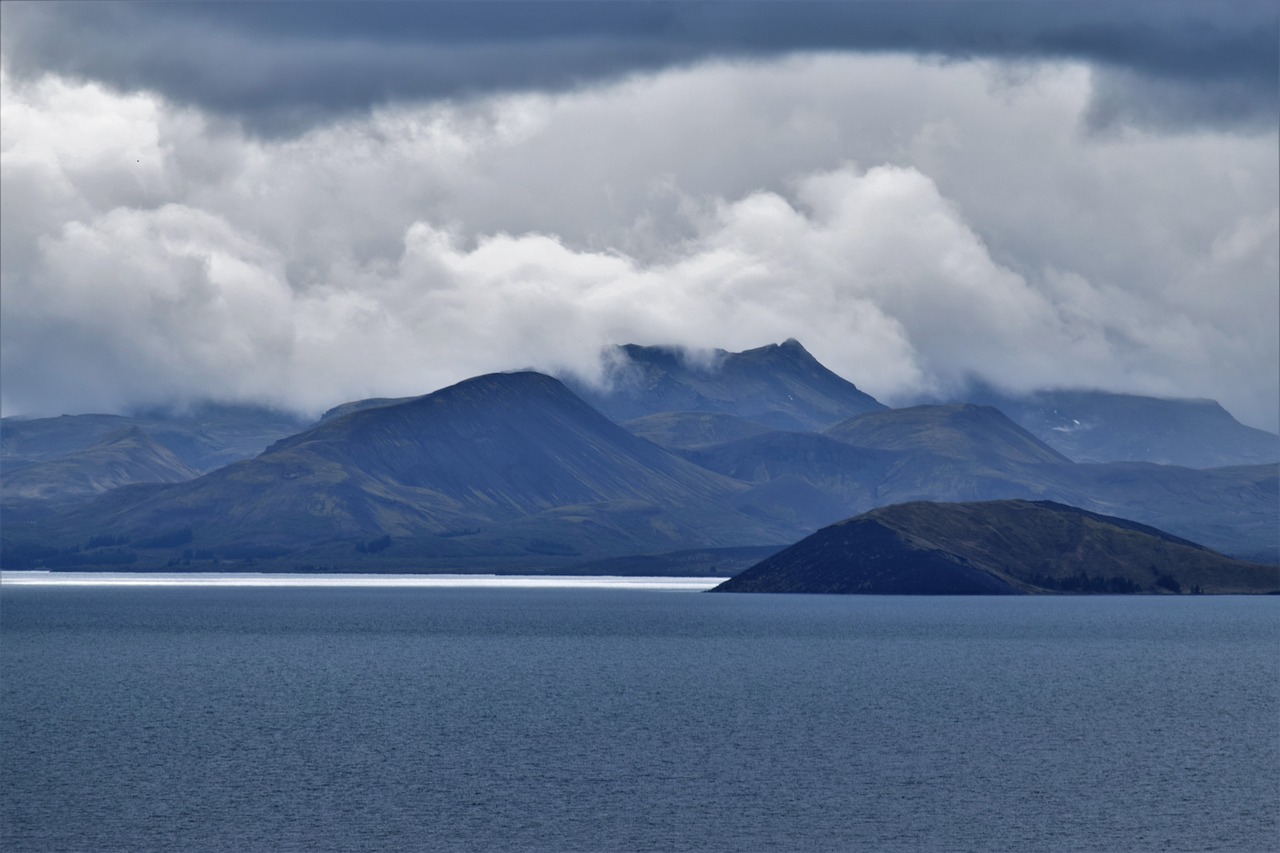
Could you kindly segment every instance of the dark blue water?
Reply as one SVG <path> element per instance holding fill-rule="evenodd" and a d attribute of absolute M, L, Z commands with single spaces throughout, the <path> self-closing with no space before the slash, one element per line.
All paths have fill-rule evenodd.
<path fill-rule="evenodd" d="M 6 588 L 0 596 L 0 849 L 18 850 L 518 850 L 522 851 L 1125 850 L 1275 850 L 1280 842 L 1280 600 L 1273 598 L 887 598 L 711 595 L 597 590 L 88 589 Z"/>

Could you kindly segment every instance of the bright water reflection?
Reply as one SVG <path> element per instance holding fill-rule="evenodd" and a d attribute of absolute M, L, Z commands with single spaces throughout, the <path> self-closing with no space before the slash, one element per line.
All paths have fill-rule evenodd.
<path fill-rule="evenodd" d="M 655 577 L 449 574 L 386 574 L 222 573 L 160 573 L 7 571 L 0 574 L 0 585 L 17 586 L 137 586 L 160 587 L 253 587 L 480 588 L 615 589 L 698 592 L 707 590 L 724 581 L 724 577 Z"/>

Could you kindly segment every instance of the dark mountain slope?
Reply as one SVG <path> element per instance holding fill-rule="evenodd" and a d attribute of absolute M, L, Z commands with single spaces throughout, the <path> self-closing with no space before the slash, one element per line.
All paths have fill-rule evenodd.
<path fill-rule="evenodd" d="M 762 545 L 786 541 L 795 528 L 736 513 L 730 501 L 747 486 L 701 468 L 627 432 L 582 402 L 556 380 L 534 372 L 483 376 L 408 402 L 353 412 L 276 443 L 259 457 L 224 468 L 189 483 L 154 489 L 131 489 L 91 504 L 48 527 L 49 535 L 66 542 L 88 537 L 155 538 L 157 531 L 191 531 L 183 549 L 262 556 L 348 541 L 391 537 L 385 556 L 403 558 L 532 554 L 579 558 L 713 546 Z"/>
<path fill-rule="evenodd" d="M 274 459 L 302 455 L 318 457 L 377 479 L 412 487 L 430 488 L 475 511 L 498 517 L 524 515 L 566 505 L 614 500 L 653 500 L 669 493 L 707 497 L 726 493 L 727 481 L 689 464 L 620 428 L 590 408 L 556 380 L 534 372 L 483 376 L 410 402 L 357 412 L 271 446 L 267 454 Z"/>
<path fill-rule="evenodd" d="M 693 412 L 733 414 L 777 429 L 817 430 L 857 414 L 884 409 L 883 405 L 819 363 L 795 339 L 735 354 L 717 350 L 704 360 L 671 348 L 628 345 L 617 348 L 605 391 L 572 379 L 566 381 L 586 401 L 619 423 L 662 412 Z"/>
<path fill-rule="evenodd" d="M 912 503 L 881 508 L 826 528 L 754 566 L 716 589 L 725 592 L 875 593 L 886 594 L 1002 594 L 1048 592 L 1148 592 L 1266 593 L 1280 590 L 1280 568 L 1238 561 L 1145 525 L 1054 503 L 1015 501 L 973 503 Z"/>
<path fill-rule="evenodd" d="M 1084 462 L 1143 461 L 1200 468 L 1280 462 L 1280 435 L 1242 425 L 1215 401 L 1205 399 L 1163 399 L 1143 396 L 1079 390 L 1040 391 L 1026 396 L 1005 395 L 988 388 L 977 388 L 968 399 L 995 406 L 1033 434 L 1071 459 Z"/>

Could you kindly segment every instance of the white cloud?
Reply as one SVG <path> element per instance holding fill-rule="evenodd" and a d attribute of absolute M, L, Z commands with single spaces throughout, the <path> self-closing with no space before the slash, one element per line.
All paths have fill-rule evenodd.
<path fill-rule="evenodd" d="M 1083 123 L 1091 77 L 1082 66 L 1032 66 L 1015 81 L 989 63 L 933 65 L 899 57 L 809 56 L 766 64 L 710 64 L 569 94 L 508 96 L 466 103 L 397 106 L 285 140 L 261 141 L 145 94 L 124 95 L 55 79 L 3 90 L 3 404 L 6 411 L 104 408 L 204 395 L 274 401 L 312 410 L 358 396 L 421 393 L 480 372 L 523 366 L 593 372 L 600 346 L 628 341 L 742 348 L 796 336 L 827 364 L 888 402 L 958 386 L 972 373 L 1015 389 L 1061 384 L 1218 398 L 1246 420 L 1275 428 L 1277 385 L 1276 135 L 1091 135 Z"/>

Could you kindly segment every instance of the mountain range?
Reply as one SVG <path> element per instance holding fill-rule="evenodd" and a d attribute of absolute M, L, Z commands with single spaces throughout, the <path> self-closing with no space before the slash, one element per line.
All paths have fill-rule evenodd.
<path fill-rule="evenodd" d="M 209 420 L 91 416 L 4 422 L 3 497 L 0 562 L 5 568 L 70 566 L 325 568 L 360 570 L 457 570 L 698 573 L 699 564 L 735 571 L 831 523 L 883 506 L 913 501 L 1051 500 L 1139 521 L 1244 558 L 1280 561 L 1277 465 L 1257 464 L 1202 469 L 1146 462 L 1077 463 L 990 405 L 966 403 L 889 409 L 821 365 L 794 340 L 745 352 L 690 356 L 659 347 L 623 346 L 611 354 L 613 383 L 607 390 L 528 371 L 482 376 L 422 397 L 365 399 L 334 408 L 308 427 L 266 410 L 217 409 Z"/>
<path fill-rule="evenodd" d="M 764 545 L 784 541 L 793 532 L 787 526 L 744 515 L 733 508 L 733 497 L 751 487 L 700 467 L 630 433 L 584 403 L 553 377 L 526 372 L 482 376 L 426 396 L 389 405 L 353 410 L 270 446 L 258 457 L 228 466 L 186 483 L 123 488 L 32 528 L 28 540 L 67 542 L 83 530 L 110 547 L 149 548 L 138 543 L 162 540 L 156 559 L 200 553 L 221 559 L 266 559 L 294 553 L 308 560 L 339 558 L 416 565 L 425 560 L 471 561 L 590 558 L 691 548 Z"/>

